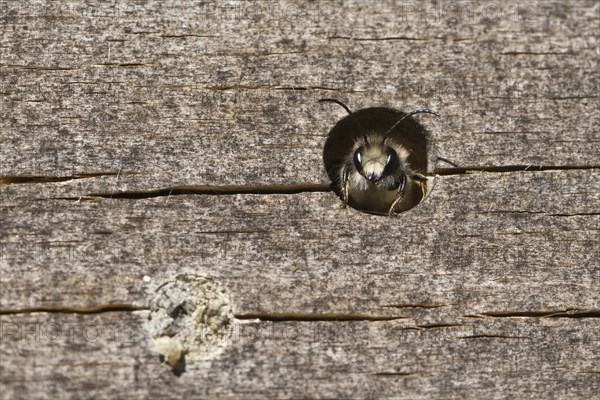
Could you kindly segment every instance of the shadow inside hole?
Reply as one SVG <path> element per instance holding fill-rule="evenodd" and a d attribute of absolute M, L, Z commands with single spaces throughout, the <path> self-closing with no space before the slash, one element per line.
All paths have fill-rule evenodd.
<path fill-rule="evenodd" d="M 182 354 L 175 364 L 171 366 L 171 371 L 175 376 L 179 377 L 186 371 L 186 367 L 185 354 Z M 161 355 L 159 355 L 160 362 L 163 363 L 167 363 L 166 358 L 165 356 Z"/>
<path fill-rule="evenodd" d="M 395 109 L 379 107 L 357 110 L 336 123 L 329 133 L 324 147 L 323 156 L 324 165 L 332 184 L 332 190 L 343 200 L 344 185 L 343 178 L 343 172 L 347 165 L 356 173 L 353 159 L 356 149 L 365 143 L 364 136 L 368 139 L 369 143 L 381 142 L 386 132 L 407 113 Z M 429 170 L 430 135 L 428 131 L 418 122 L 412 116 L 403 121 L 389 133 L 385 142 L 389 147 L 393 148 L 404 163 L 403 171 L 407 178 L 405 190 L 400 199 L 394 208 L 392 213 L 400 213 L 408 210 L 419 204 L 426 196 L 431 189 L 433 177 Z M 395 193 L 383 191 L 371 191 L 368 196 L 380 197 L 374 201 L 366 201 L 358 196 L 349 195 L 348 205 L 363 212 L 380 215 L 389 215 Z M 393 199 L 388 201 L 382 198 Z"/>

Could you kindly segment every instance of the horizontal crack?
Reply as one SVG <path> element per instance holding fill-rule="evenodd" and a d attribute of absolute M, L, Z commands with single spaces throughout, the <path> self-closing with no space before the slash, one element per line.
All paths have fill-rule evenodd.
<path fill-rule="evenodd" d="M 258 319 L 262 321 L 280 322 L 293 321 L 307 322 L 346 321 L 389 321 L 393 320 L 406 319 L 405 317 L 389 316 L 382 316 L 366 314 L 352 314 L 330 313 L 317 314 L 305 313 L 244 313 L 234 315 L 236 319 L 247 320 Z"/>
<path fill-rule="evenodd" d="M 228 86 L 214 86 L 196 87 L 200 90 L 224 91 L 239 90 L 266 90 L 289 91 L 333 91 L 340 92 L 349 93 L 362 92 L 359 90 L 353 90 L 349 89 L 347 90 L 334 87 L 318 86 L 271 86 L 249 85 L 232 85 Z"/>
<path fill-rule="evenodd" d="M 381 307 L 390 308 L 422 308 L 426 309 L 435 308 L 448 307 L 454 305 L 452 304 L 384 304 L 386 305 L 381 305 Z"/>
<path fill-rule="evenodd" d="M 190 34 L 164 34 L 160 36 L 163 38 L 185 38 L 189 37 L 206 38 L 220 38 L 223 36 L 215 35 L 210 35 Z"/>
<path fill-rule="evenodd" d="M 376 372 L 371 375 L 378 376 L 388 377 L 401 376 L 407 376 L 414 375 L 417 373 L 411 372 Z"/>
<path fill-rule="evenodd" d="M 548 214 L 549 216 L 558 217 L 567 217 L 586 216 L 600 216 L 600 212 L 590 212 L 588 213 L 560 213 Z"/>
<path fill-rule="evenodd" d="M 93 66 L 108 67 L 148 67 L 153 65 L 154 64 L 142 63 L 104 63 L 100 64 L 93 64 Z"/>
<path fill-rule="evenodd" d="M 330 36 L 327 38 L 331 40 L 334 39 L 339 40 L 362 41 L 425 41 L 433 39 L 440 39 L 438 38 L 425 38 L 402 36 L 378 37 L 362 37 L 340 36 Z"/>
<path fill-rule="evenodd" d="M 51 306 L 45 307 L 34 307 L 18 309 L 0 309 L 0 315 L 12 315 L 36 313 L 51 313 L 74 314 L 98 314 L 110 312 L 127 312 L 148 310 L 148 307 L 141 307 L 128 304 L 124 304 L 115 303 L 115 304 L 101 305 L 97 306 L 85 307 Z"/>
<path fill-rule="evenodd" d="M 67 200 L 84 200 L 97 197 L 119 199 L 140 199 L 166 196 L 195 194 L 202 195 L 268 194 L 293 194 L 309 192 L 331 192 L 331 185 L 327 183 L 301 183 L 286 185 L 225 185 L 221 186 L 201 185 L 183 185 L 157 189 L 101 193 L 93 193 L 81 196 L 71 197 L 57 197 L 52 199 Z M 472 166 L 445 168 L 436 168 L 433 174 L 442 176 L 463 175 L 472 172 L 493 172 L 497 173 L 514 172 L 558 171 L 563 170 L 583 170 L 600 169 L 600 165 L 578 166 L 510 165 L 509 165 L 507 166 Z M 36 183 L 53 183 L 81 179 L 108 176 L 115 176 L 133 174 L 125 172 L 101 172 L 99 173 L 84 173 L 67 176 L 36 176 L 32 175 L 12 176 L 0 176 L 0 185 Z M 556 216 L 571 216 L 567 214 L 557 214 Z"/>
<path fill-rule="evenodd" d="M 511 51 L 507 52 L 503 52 L 499 54 L 506 55 L 551 55 L 568 56 L 572 56 L 577 54 L 574 52 L 555 52 L 551 51 L 543 52 L 539 52 L 519 51 Z"/>
<path fill-rule="evenodd" d="M 107 172 L 105 173 L 88 173 L 76 174 L 68 176 L 58 176 L 54 177 L 50 176 L 35 176 L 31 175 L 13 176 L 0 176 L 0 184 L 6 185 L 11 184 L 41 183 L 46 183 L 63 182 L 73 180 L 90 178 L 106 176 L 116 176 L 119 174 L 116 172 Z"/>
<path fill-rule="evenodd" d="M 600 309 L 591 309 L 587 310 L 575 309 L 565 309 L 567 310 L 544 311 L 508 311 L 484 312 L 473 315 L 468 315 L 467 317 L 479 318 L 486 317 L 508 318 L 515 317 L 526 317 L 549 318 L 600 318 Z"/>
<path fill-rule="evenodd" d="M 301 183 L 303 184 L 285 185 L 233 185 L 215 186 L 203 185 L 177 186 L 159 189 L 143 191 L 129 191 L 109 193 L 94 193 L 83 196 L 85 198 L 96 197 L 116 199 L 140 199 L 169 196 L 178 195 L 225 195 L 248 194 L 293 194 L 309 192 L 331 192 L 330 184 L 323 184 Z M 74 198 L 62 198 L 60 199 L 76 200 L 80 198 L 76 197 Z"/>
<path fill-rule="evenodd" d="M 469 339 L 490 338 L 511 339 L 529 339 L 529 337 L 523 336 L 513 336 L 503 335 L 483 334 L 479 334 L 481 335 L 477 335 L 461 336 L 457 338 L 462 339 Z"/>
<path fill-rule="evenodd" d="M 533 165 L 509 165 L 505 166 L 470 166 L 446 168 L 436 168 L 433 174 L 442 176 L 467 174 L 471 172 L 492 172 L 496 173 L 515 172 L 526 172 L 549 171 L 572 170 L 583 170 L 600 169 L 600 165 L 578 166 L 555 166 Z"/>

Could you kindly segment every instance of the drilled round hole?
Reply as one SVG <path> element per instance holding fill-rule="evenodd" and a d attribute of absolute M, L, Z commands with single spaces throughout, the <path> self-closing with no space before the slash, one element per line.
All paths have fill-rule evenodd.
<path fill-rule="evenodd" d="M 432 186 L 433 178 L 429 170 L 429 135 L 426 129 L 409 113 L 389 108 L 377 107 L 362 109 L 351 113 L 336 124 L 329 133 L 324 148 L 323 157 L 325 168 L 332 182 L 332 188 L 342 201 L 343 206 L 347 205 L 364 212 L 387 215 L 404 212 L 414 207 L 423 200 Z M 418 110 L 419 113 L 434 113 L 429 110 Z"/>
<path fill-rule="evenodd" d="M 152 349 L 159 354 L 164 361 L 171 366 L 176 374 L 184 373 L 187 364 L 198 365 L 206 362 L 222 352 L 230 344 L 231 328 L 234 318 L 229 296 L 225 288 L 216 281 L 207 278 L 191 275 L 181 275 L 173 280 L 161 285 L 150 300 L 150 314 L 146 327 L 152 339 Z"/>

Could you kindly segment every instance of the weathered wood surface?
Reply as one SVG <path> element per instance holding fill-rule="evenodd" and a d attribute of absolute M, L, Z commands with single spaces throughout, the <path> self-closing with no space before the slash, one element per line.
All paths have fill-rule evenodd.
<path fill-rule="evenodd" d="M 257 398 L 591 398 L 600 393 L 600 148 L 597 58 L 600 8 L 594 1 L 508 3 L 486 2 L 446 2 L 421 4 L 388 1 L 375 6 L 362 2 L 232 2 L 222 5 L 180 2 L 83 3 L 1 2 L 0 63 L 1 250 L 0 267 L 0 391 L 9 398 L 180 398 L 188 397 Z M 381 104 L 408 110 L 427 106 L 444 114 L 426 121 L 439 154 L 471 170 L 444 170 L 429 198 L 415 209 L 391 219 L 338 209 L 338 200 L 328 191 L 320 155 L 327 131 L 344 113 L 338 108 L 314 104 L 321 97 L 343 98 L 354 109 Z M 150 299 L 160 285 L 181 274 L 209 277 L 227 287 L 235 318 L 227 348 L 177 376 L 151 351 L 152 342 L 145 325 Z M 228 195 L 182 194 L 181 184 L 200 194 L 217 185 Z"/>

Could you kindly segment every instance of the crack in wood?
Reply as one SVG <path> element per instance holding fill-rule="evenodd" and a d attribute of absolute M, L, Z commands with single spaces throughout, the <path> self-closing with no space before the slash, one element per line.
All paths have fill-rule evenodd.
<path fill-rule="evenodd" d="M 381 307 L 390 308 L 418 308 L 429 309 L 446 307 L 450 307 L 454 305 L 455 304 L 446 304 L 442 303 L 438 304 L 419 304 L 413 303 L 415 304 L 389 304 L 381 305 Z"/>
<path fill-rule="evenodd" d="M 578 54 L 575 52 L 560 52 L 552 51 L 542 52 L 520 51 L 509 51 L 507 52 L 503 52 L 499 54 L 504 55 L 543 55 L 541 56 L 550 55 L 569 56 L 573 56 Z"/>
<path fill-rule="evenodd" d="M 586 216 L 599 216 L 600 214 L 600 212 L 592 212 L 588 213 L 558 213 L 548 214 L 549 216 L 558 217 L 567 217 Z"/>
<path fill-rule="evenodd" d="M 433 174 L 442 176 L 457 175 L 463 175 L 472 172 L 488 172 L 495 173 L 518 172 L 528 172 L 551 171 L 578 170 L 587 170 L 600 169 L 600 165 L 579 166 L 575 165 L 552 166 L 538 165 L 508 165 L 504 166 L 471 166 L 447 168 L 436 168 Z"/>
<path fill-rule="evenodd" d="M 423 38 L 403 36 L 378 37 L 362 37 L 340 36 L 330 36 L 326 39 L 333 40 L 331 39 L 339 40 L 362 41 L 426 41 L 434 39 L 443 39 L 438 37 L 428 38 Z"/>
<path fill-rule="evenodd" d="M 0 315 L 16 315 L 36 313 L 46 313 L 69 314 L 97 314 L 117 312 L 129 312 L 149 310 L 149 307 L 143 307 L 127 304 L 116 303 L 114 304 L 100 305 L 96 306 L 84 307 L 55 306 L 39 307 L 33 307 L 18 309 L 0 309 Z"/>
<path fill-rule="evenodd" d="M 496 335 L 492 334 L 480 334 L 478 335 L 460 336 L 459 339 L 485 339 L 489 338 L 512 339 L 530 339 L 530 337 L 524 336 L 512 336 L 497 334 Z"/>
<path fill-rule="evenodd" d="M 403 319 L 407 319 L 407 317 L 394 316 L 385 316 L 366 314 L 353 314 L 331 313 L 315 314 L 317 313 L 295 313 L 291 312 L 281 313 L 260 312 L 256 313 L 250 313 L 234 314 L 235 318 L 241 320 L 253 320 L 257 319 L 261 321 L 278 322 L 289 322 L 293 321 L 302 322 L 336 322 L 359 321 L 390 321 Z"/>
<path fill-rule="evenodd" d="M 405 376 L 409 376 L 417 374 L 416 372 L 376 372 L 371 374 L 374 376 L 389 377 Z"/>
<path fill-rule="evenodd" d="M 88 173 L 76 174 L 68 176 L 30 176 L 26 175 L 18 176 L 0 176 L 0 185 L 20 184 L 35 183 L 49 183 L 64 182 L 74 180 L 108 176 L 116 176 L 120 174 L 117 172 L 102 172 L 98 173 Z M 121 173 L 123 176 L 125 173 Z"/>
<path fill-rule="evenodd" d="M 160 36 L 160 37 L 165 38 L 186 38 L 190 37 L 203 38 L 220 38 L 223 36 L 217 35 L 210 35 L 190 34 L 165 34 Z"/>
<path fill-rule="evenodd" d="M 221 91 L 238 90 L 263 90 L 296 91 L 310 91 L 314 90 L 323 91 L 331 91 L 348 93 L 352 93 L 363 92 L 358 90 L 346 90 L 333 87 L 319 86 L 275 86 L 253 85 L 232 85 L 228 86 L 221 86 L 199 87 L 196 89 L 203 90 Z"/>
<path fill-rule="evenodd" d="M 247 52 L 239 52 L 217 53 L 203 53 L 202 56 L 207 57 L 263 57 L 285 55 L 306 54 L 311 51 L 299 50 L 298 51 L 276 52 L 277 51 L 271 52 L 267 51 L 261 52 L 255 52 L 251 51 Z M 336 89 L 333 88 L 329 89 L 324 90 L 344 91 L 341 89 Z"/>
<path fill-rule="evenodd" d="M 101 64 L 92 64 L 92 66 L 103 67 L 122 67 L 126 68 L 137 67 L 150 67 L 154 65 L 155 64 L 147 63 L 103 63 Z"/>
<path fill-rule="evenodd" d="M 319 184 L 307 183 L 299 183 L 301 184 L 283 185 L 225 185 L 221 186 L 199 185 L 193 185 L 177 186 L 145 191 L 128 191 L 109 193 L 93 193 L 82 196 L 86 198 L 136 199 L 140 199 L 179 195 L 226 195 L 249 194 L 293 194 L 315 192 L 331 192 L 330 184 L 326 183 Z M 80 198 L 60 198 L 71 200 Z"/>
<path fill-rule="evenodd" d="M 80 196 L 66 197 L 53 197 L 48 199 L 57 200 L 67 200 L 71 201 L 92 200 L 99 198 L 122 199 L 143 199 L 159 197 L 167 197 L 177 195 L 228 195 L 251 194 L 263 195 L 278 194 L 294 194 L 316 192 L 326 193 L 331 191 L 330 183 L 299 183 L 287 185 L 223 185 L 219 186 L 203 185 L 182 185 L 157 189 L 100 193 L 92 193 Z M 445 168 L 436 168 L 433 174 L 443 176 L 464 175 L 473 172 L 504 173 L 511 172 L 528 172 L 600 169 L 600 165 L 579 166 L 575 165 L 554 166 L 532 165 L 509 165 L 505 166 L 472 166 Z M 109 176 L 132 175 L 137 173 L 119 172 L 102 172 L 98 173 L 85 173 L 66 176 L 0 176 L 0 185 L 36 183 L 53 183 L 81 179 Z M 599 215 L 595 212 L 578 214 L 551 214 L 558 217 Z"/>
<path fill-rule="evenodd" d="M 255 313 L 245 313 L 235 314 L 234 317 L 239 320 L 256 320 L 274 322 L 289 322 L 293 321 L 304 322 L 329 322 L 360 321 L 389 321 L 405 319 L 411 319 L 408 317 L 365 314 L 321 313 L 306 313 L 284 312 L 280 313 L 268 312 L 259 312 Z M 37 313 L 78 314 L 97 314 L 113 312 L 124 312 L 147 311 L 150 307 L 121 303 L 85 307 L 54 306 L 38 307 L 32 307 L 17 309 L 0 309 L 0 315 L 15 315 Z M 506 311 L 484 312 L 465 316 L 465 318 L 542 318 L 600 318 L 600 309 L 591 309 L 587 310 L 577 309 L 567 309 L 555 311 Z M 440 323 L 434 324 L 417 325 L 413 328 L 407 329 L 432 329 L 461 326 L 465 324 L 455 323 Z M 496 337 L 509 338 L 527 338 L 523 337 L 496 335 L 471 335 L 460 338 Z M 411 307 L 436 308 L 448 306 L 444 304 L 440 305 L 401 305 L 400 308 Z M 394 305 L 390 307 L 398 307 Z"/>
<path fill-rule="evenodd" d="M 119 192 L 111 194 L 91 194 L 87 196 L 103 197 L 110 196 L 114 198 L 117 194 L 154 193 L 169 191 L 173 194 L 244 194 L 249 193 L 253 194 L 292 193 L 318 191 L 326 192 L 330 191 L 329 184 L 323 183 L 301 183 L 286 185 L 227 185 L 218 186 L 202 185 L 185 185 L 145 191 L 131 192 Z M 488 172 L 495 173 L 518 172 L 558 171 L 569 170 L 589 170 L 600 169 L 600 165 L 570 165 L 556 166 L 534 165 L 507 165 L 505 166 L 471 166 L 444 168 L 436 168 L 433 173 L 442 176 L 463 175 L 472 172 Z M 63 182 L 71 180 L 107 176 L 134 175 L 134 172 L 100 172 L 96 173 L 81 173 L 68 176 L 14 175 L 0 176 L 0 184 L 46 183 Z M 166 194 L 157 194 L 149 197 L 155 197 Z"/>
<path fill-rule="evenodd" d="M 485 318 L 489 317 L 498 318 L 530 317 L 539 318 L 600 318 L 600 309 L 590 309 L 586 310 L 580 309 L 567 309 L 563 310 L 556 310 L 552 311 L 548 310 L 536 311 L 501 311 L 483 312 L 472 315 L 466 315 L 467 318 Z"/>

